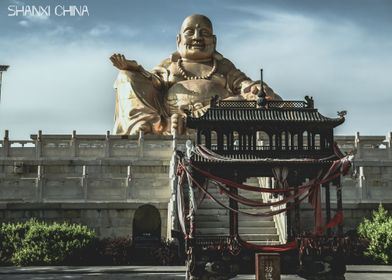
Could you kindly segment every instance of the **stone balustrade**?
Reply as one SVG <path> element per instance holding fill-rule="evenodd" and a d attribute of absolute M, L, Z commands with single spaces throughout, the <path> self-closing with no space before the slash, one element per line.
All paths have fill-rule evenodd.
<path fill-rule="evenodd" d="M 170 186 L 168 175 L 169 163 L 174 147 L 184 150 L 185 137 L 147 135 L 129 136 L 112 135 L 108 132 L 103 135 L 80 135 L 74 132 L 68 135 L 48 135 L 41 132 L 31 136 L 31 140 L 10 140 L 7 130 L 0 144 L 0 199 L 4 201 L 67 201 L 71 200 L 80 201 L 124 201 L 141 198 L 162 197 L 168 197 Z M 335 140 L 342 151 L 347 153 L 354 152 L 355 158 L 351 176 L 343 177 L 343 201 L 358 202 L 375 202 L 392 200 L 392 140 L 391 133 L 387 136 L 363 136 L 357 133 L 351 136 L 336 136 Z M 161 189 L 153 192 L 142 187 L 159 185 Z M 167 190 L 164 195 L 159 196 L 163 189 Z"/>

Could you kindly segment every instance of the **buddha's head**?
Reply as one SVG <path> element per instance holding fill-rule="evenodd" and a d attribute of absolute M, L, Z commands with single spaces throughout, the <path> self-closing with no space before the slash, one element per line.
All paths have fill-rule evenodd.
<path fill-rule="evenodd" d="M 213 33 L 213 29 L 212 24 L 208 17 L 201 15 L 191 15 L 186 18 L 183 22 L 180 32 L 177 36 L 177 49 L 180 54 L 182 58 L 192 60 L 204 60 L 212 58 L 213 53 L 214 55 L 216 44 L 216 37 Z"/>

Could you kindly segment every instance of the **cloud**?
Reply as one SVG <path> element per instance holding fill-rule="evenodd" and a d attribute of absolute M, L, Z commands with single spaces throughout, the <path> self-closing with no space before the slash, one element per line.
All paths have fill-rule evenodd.
<path fill-rule="evenodd" d="M 12 4 L 22 6 L 22 5 L 26 5 L 25 2 L 18 0 L 10 0 L 9 2 Z"/>
<path fill-rule="evenodd" d="M 111 29 L 108 25 L 100 24 L 90 30 L 89 33 L 92 36 L 99 36 L 106 35 L 110 33 Z"/>
<path fill-rule="evenodd" d="M 27 20 L 28 20 L 33 23 L 38 23 L 40 24 L 45 23 L 49 23 L 50 21 L 50 16 L 48 14 L 42 13 L 38 14 L 34 13 L 35 14 L 30 14 L 26 16 Z"/>
<path fill-rule="evenodd" d="M 18 22 L 18 24 L 24 27 L 29 27 L 30 26 L 30 22 L 26 20 L 22 20 Z"/>
<path fill-rule="evenodd" d="M 134 28 L 132 28 L 119 24 L 110 23 L 108 24 L 99 24 L 89 30 L 88 34 L 94 37 L 105 37 L 103 36 L 110 37 L 123 38 L 127 40 L 139 34 L 139 31 Z"/>

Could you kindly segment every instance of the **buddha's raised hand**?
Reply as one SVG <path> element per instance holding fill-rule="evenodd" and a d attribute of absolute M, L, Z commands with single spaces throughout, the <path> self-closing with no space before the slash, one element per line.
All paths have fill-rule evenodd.
<path fill-rule="evenodd" d="M 110 59 L 114 66 L 120 70 L 137 71 L 139 68 L 139 66 L 137 62 L 133 60 L 127 60 L 123 54 L 113 54 L 110 58 Z"/>

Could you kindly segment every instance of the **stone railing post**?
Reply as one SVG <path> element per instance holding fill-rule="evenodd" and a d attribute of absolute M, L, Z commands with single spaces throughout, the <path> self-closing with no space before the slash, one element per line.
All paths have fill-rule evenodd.
<path fill-rule="evenodd" d="M 72 135 L 70 146 L 71 146 L 71 151 L 72 157 L 78 157 L 79 153 L 77 136 L 76 134 L 76 130 L 73 130 Z"/>
<path fill-rule="evenodd" d="M 388 158 L 391 159 L 392 159 L 392 132 L 389 132 L 389 135 L 387 140 L 388 142 Z"/>
<path fill-rule="evenodd" d="M 132 178 L 132 170 L 131 165 L 128 165 L 127 168 L 127 175 L 125 185 L 125 201 L 127 201 L 130 196 L 130 189 Z"/>
<path fill-rule="evenodd" d="M 84 197 L 83 197 L 86 202 L 88 199 L 88 167 L 85 165 L 83 165 L 82 170 L 82 176 L 81 181 L 83 192 Z"/>
<path fill-rule="evenodd" d="M 37 170 L 36 187 L 36 202 L 42 202 L 43 200 L 43 192 L 44 174 L 44 166 L 42 165 L 38 165 Z"/>
<path fill-rule="evenodd" d="M 360 195 L 359 200 L 362 201 L 367 199 L 368 198 L 366 182 L 365 183 L 366 178 L 364 172 L 364 168 L 365 167 L 361 166 L 359 168 L 359 186 L 360 190 L 359 195 Z"/>
<path fill-rule="evenodd" d="M 9 135 L 9 131 L 7 130 L 6 129 L 4 133 L 3 144 L 3 155 L 1 156 L 5 157 L 9 157 L 10 153 L 10 148 Z"/>
<path fill-rule="evenodd" d="M 36 158 L 38 159 L 42 157 L 42 151 L 43 147 L 42 142 L 42 131 L 40 130 L 39 129 L 35 143 L 36 153 Z"/>
<path fill-rule="evenodd" d="M 139 151 L 139 157 L 144 157 L 144 133 L 143 131 L 139 131 L 139 137 L 138 141 Z"/>
<path fill-rule="evenodd" d="M 361 150 L 360 137 L 360 133 L 358 132 L 356 132 L 354 145 L 356 152 L 356 156 L 357 158 L 361 158 L 362 155 Z"/>
<path fill-rule="evenodd" d="M 111 155 L 111 148 L 112 148 L 111 146 L 110 131 L 108 131 L 106 132 L 105 145 L 105 157 L 110 157 Z"/>

